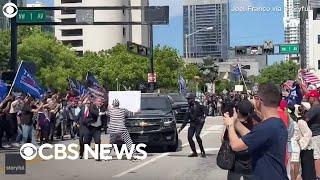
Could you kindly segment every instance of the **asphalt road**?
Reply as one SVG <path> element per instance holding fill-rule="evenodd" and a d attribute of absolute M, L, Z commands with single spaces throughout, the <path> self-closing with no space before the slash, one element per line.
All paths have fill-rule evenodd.
<path fill-rule="evenodd" d="M 164 152 L 157 149 L 152 149 L 148 151 L 148 156 L 145 160 L 137 162 L 122 160 L 102 161 L 98 162 L 92 159 L 86 160 L 51 160 L 47 161 L 37 158 L 31 161 L 27 161 L 25 175 L 5 175 L 4 170 L 4 154 L 13 152 L 4 151 L 0 152 L 0 180 L 15 180 L 19 179 L 28 180 L 69 180 L 73 179 L 86 180 L 107 179 L 130 180 L 214 180 L 225 180 L 227 172 L 218 168 L 216 164 L 216 155 L 220 146 L 220 139 L 223 128 L 221 117 L 208 117 L 201 135 L 202 137 L 204 146 L 207 152 L 207 158 L 195 157 L 197 158 L 188 158 L 187 156 L 191 151 L 187 139 L 187 126 L 179 135 L 180 144 L 177 152 Z M 108 143 L 108 138 L 105 134 L 102 138 L 103 143 Z M 69 140 L 62 142 L 66 144 L 78 142 L 76 141 Z"/>

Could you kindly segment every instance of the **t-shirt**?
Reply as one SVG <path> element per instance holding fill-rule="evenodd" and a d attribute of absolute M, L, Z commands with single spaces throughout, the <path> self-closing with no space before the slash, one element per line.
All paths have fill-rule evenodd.
<path fill-rule="evenodd" d="M 320 105 L 316 105 L 314 106 L 307 112 L 306 117 L 308 125 L 310 128 L 312 132 L 312 136 L 316 136 L 320 135 Z"/>
<path fill-rule="evenodd" d="M 287 129 L 283 122 L 280 118 L 269 118 L 253 128 L 253 130 L 248 134 L 242 137 L 243 142 L 248 146 L 248 150 L 251 155 L 252 159 L 252 163 L 255 179 L 260 180 L 288 180 L 285 165 L 285 159 L 287 140 L 288 136 Z"/>

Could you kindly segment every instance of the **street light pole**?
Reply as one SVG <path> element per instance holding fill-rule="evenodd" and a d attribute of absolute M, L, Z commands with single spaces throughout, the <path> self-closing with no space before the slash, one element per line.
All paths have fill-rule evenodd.
<path fill-rule="evenodd" d="M 186 53 L 185 58 L 188 59 L 189 58 L 188 53 L 188 38 L 193 35 L 202 31 L 214 30 L 213 29 L 213 27 L 206 27 L 208 28 L 204 28 L 196 31 L 192 33 L 188 34 L 185 35 L 185 46 L 186 50 L 185 51 Z"/>
<path fill-rule="evenodd" d="M 16 16 L 10 19 L 11 29 L 11 56 L 9 66 L 10 64 L 10 69 L 14 72 L 16 71 L 17 61 L 17 50 L 18 38 L 17 40 L 18 32 L 18 28 L 16 18 L 18 16 Z M 17 5 L 17 0 L 11 0 L 11 4 L 12 3 L 16 5 Z"/>

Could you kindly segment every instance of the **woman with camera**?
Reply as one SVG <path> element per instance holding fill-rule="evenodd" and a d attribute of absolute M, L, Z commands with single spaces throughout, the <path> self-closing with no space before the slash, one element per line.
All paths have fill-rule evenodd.
<path fill-rule="evenodd" d="M 245 151 L 235 152 L 235 158 L 234 167 L 230 170 L 228 172 L 228 180 L 240 180 L 242 176 L 244 180 L 250 180 L 254 179 L 252 173 L 252 164 L 250 155 L 246 149 Z M 253 125 L 253 120 L 254 108 L 252 104 L 248 101 L 244 100 L 237 103 L 236 108 L 237 119 L 247 128 L 252 131 Z"/>

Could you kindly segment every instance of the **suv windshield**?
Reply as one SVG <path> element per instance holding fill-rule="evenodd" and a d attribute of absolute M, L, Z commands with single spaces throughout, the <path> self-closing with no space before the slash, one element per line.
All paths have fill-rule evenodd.
<path fill-rule="evenodd" d="M 170 104 L 167 98 L 163 97 L 142 97 L 141 102 L 141 110 L 160 110 L 169 111 L 170 109 Z"/>
<path fill-rule="evenodd" d="M 172 98 L 173 102 L 187 102 L 187 101 L 185 97 L 179 94 L 170 94 L 169 96 Z"/>

